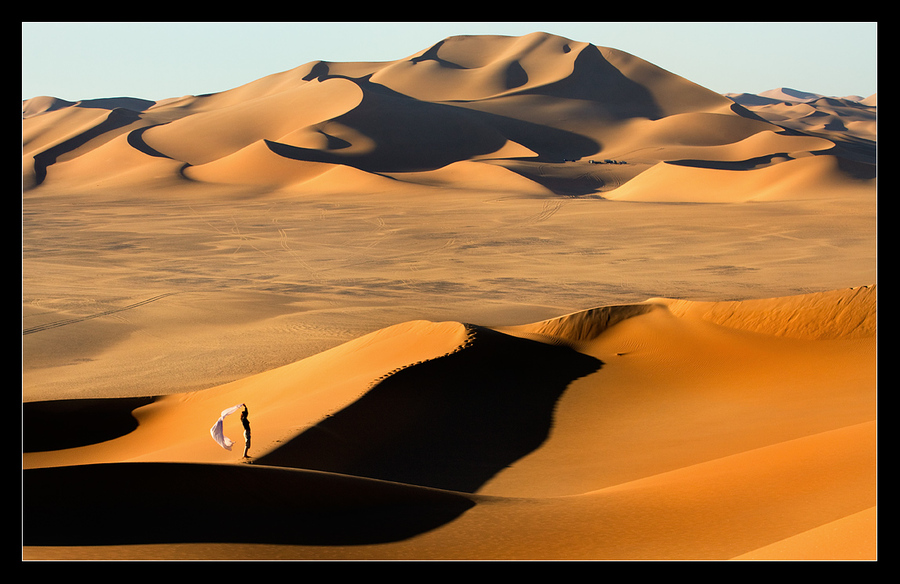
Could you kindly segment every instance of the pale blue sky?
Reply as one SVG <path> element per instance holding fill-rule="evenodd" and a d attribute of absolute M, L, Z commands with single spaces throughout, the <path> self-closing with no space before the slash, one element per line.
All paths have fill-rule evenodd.
<path fill-rule="evenodd" d="M 717 92 L 761 92 L 781 86 L 832 96 L 856 95 L 867 96 L 877 91 L 877 22 L 796 22 L 698 22 L 309 22 L 184 22 L 27 22 L 22 25 L 22 99 L 44 95 L 70 100 L 127 96 L 154 100 L 222 91 L 316 60 L 343 61 L 390 61 L 404 58 L 447 37 L 460 34 L 496 34 L 517 36 L 540 31 L 623 50 Z"/>

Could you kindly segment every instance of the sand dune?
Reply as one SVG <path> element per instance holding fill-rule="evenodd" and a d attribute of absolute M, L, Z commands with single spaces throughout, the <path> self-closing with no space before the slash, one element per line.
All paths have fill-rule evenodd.
<path fill-rule="evenodd" d="M 875 95 L 865 100 L 858 101 L 847 98 L 837 98 L 822 96 L 807 101 L 795 102 L 776 101 L 747 107 L 755 113 L 768 120 L 781 126 L 812 135 L 828 137 L 837 142 L 861 143 L 865 140 L 874 141 L 877 133 Z"/>
<path fill-rule="evenodd" d="M 311 62 L 220 93 L 149 101 L 128 97 L 71 102 L 40 96 L 23 102 L 23 499 L 22 539 L 24 559 L 772 560 L 877 558 L 877 415 L 876 96 L 861 101 L 779 89 L 761 96 L 722 96 L 625 52 L 542 33 L 520 37 L 451 37 L 395 62 Z M 252 426 L 251 462 L 243 462 L 239 416 L 225 417 L 223 432 L 237 443 L 232 451 L 218 446 L 209 432 L 222 410 L 245 403 Z"/>
<path fill-rule="evenodd" d="M 811 157 L 793 159 L 787 156 L 776 159 L 769 157 L 739 161 L 735 163 L 713 164 L 706 161 L 692 160 L 659 163 L 606 196 L 616 200 L 673 202 L 715 202 L 720 203 L 788 199 L 835 197 L 865 195 L 869 188 L 844 173 L 836 159 Z"/>
<path fill-rule="evenodd" d="M 25 542 L 31 555 L 53 557 L 55 546 L 164 544 L 156 553 L 168 555 L 166 544 L 206 542 L 286 546 L 298 557 L 363 557 L 379 545 L 379 557 L 460 558 L 680 558 L 779 557 L 782 540 L 814 537 L 816 530 L 831 525 L 824 537 L 839 540 L 847 557 L 873 557 L 873 540 L 855 540 L 861 514 L 874 507 L 875 336 L 871 325 L 875 287 L 740 303 L 697 303 L 659 299 L 631 305 L 603 307 L 537 323 L 496 329 L 458 323 L 411 322 L 390 327 L 285 367 L 206 391 L 161 397 L 146 405 L 123 401 L 120 414 L 97 419 L 98 426 L 127 418 L 131 407 L 138 426 L 118 429 L 121 436 L 79 446 L 73 408 L 110 408 L 114 402 L 33 404 L 25 410 L 26 438 L 43 439 L 42 452 L 25 452 L 25 512 L 49 519 L 26 523 Z M 207 433 L 219 410 L 235 402 L 247 402 L 254 425 L 255 466 L 233 466 L 237 454 L 219 449 Z M 758 320 L 763 311 L 795 325 L 761 331 Z M 806 558 L 814 542 L 794 547 L 791 559 Z M 829 328 L 827 335 L 805 332 L 817 323 Z M 64 493 L 49 494 L 61 482 L 71 485 Z M 839 523 L 854 525 L 841 540 Z M 98 548 L 99 555 L 132 553 Z M 512 528 L 546 520 L 545 527 Z M 569 534 L 565 544 L 555 540 L 561 530 Z M 833 318 L 835 313 L 863 316 L 846 319 Z M 225 434 L 238 432 L 234 419 Z"/>

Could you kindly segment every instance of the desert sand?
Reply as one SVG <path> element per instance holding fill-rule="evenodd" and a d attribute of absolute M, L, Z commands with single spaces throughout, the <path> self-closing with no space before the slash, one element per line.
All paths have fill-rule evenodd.
<path fill-rule="evenodd" d="M 22 536 L 23 559 L 298 560 L 877 560 L 877 426 L 876 97 L 826 97 L 784 88 L 758 95 L 720 95 L 630 54 L 543 33 L 520 37 L 454 37 L 392 62 L 312 62 L 221 93 L 153 102 L 125 97 L 68 102 L 44 95 L 23 101 L 22 410 L 23 423 Z M 225 416 L 222 430 L 237 444 L 226 451 L 209 434 L 222 410 L 245 403 L 252 428 L 251 459 L 243 460 L 240 416 Z"/>

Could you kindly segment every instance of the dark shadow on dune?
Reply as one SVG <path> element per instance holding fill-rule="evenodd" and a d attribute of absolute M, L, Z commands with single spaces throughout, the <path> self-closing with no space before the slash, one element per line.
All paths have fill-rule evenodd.
<path fill-rule="evenodd" d="M 829 132 L 824 132 L 808 129 L 802 130 L 792 127 L 790 121 L 778 122 L 769 122 L 760 116 L 737 104 L 733 104 L 731 109 L 741 116 L 772 124 L 782 129 L 778 133 L 790 136 L 816 136 L 824 138 L 833 142 L 834 146 L 824 150 L 810 152 L 814 155 L 832 155 L 836 157 L 842 170 L 855 178 L 866 180 L 875 178 L 877 174 L 877 143 L 873 141 L 841 131 Z M 840 130 L 844 124 L 839 122 L 840 126 L 835 126 Z M 822 115 L 828 115 L 823 112 L 818 113 Z"/>
<path fill-rule="evenodd" d="M 326 140 L 327 145 L 328 149 L 333 150 L 338 150 L 348 148 L 352 146 L 351 143 L 338 137 L 330 135 L 325 132 L 320 130 L 319 132 Z"/>
<path fill-rule="evenodd" d="M 127 136 L 127 141 L 129 145 L 143 153 L 150 156 L 162 158 L 171 159 L 171 157 L 160 152 L 150 146 L 144 141 L 143 136 L 144 132 L 158 125 L 153 126 L 146 126 L 130 132 Z"/>
<path fill-rule="evenodd" d="M 411 58 L 409 62 L 418 63 L 430 60 L 438 63 L 446 67 L 454 69 L 466 69 L 463 66 L 446 60 L 438 56 L 438 52 L 445 42 L 444 39 L 428 49 L 420 56 Z"/>
<path fill-rule="evenodd" d="M 242 543 L 299 545 L 354 545 L 383 543 L 405 539 L 447 523 L 475 505 L 464 495 L 350 477 L 289 469 L 244 465 L 216 465 L 165 463 L 117 463 L 24 470 L 23 476 L 23 546 L 70 546 L 172 543 Z"/>
<path fill-rule="evenodd" d="M 317 61 L 311 68 L 309 73 L 302 78 L 303 81 L 309 81 L 316 80 L 321 81 L 328 78 L 330 72 L 328 63 L 324 61 Z"/>
<path fill-rule="evenodd" d="M 839 169 L 851 177 L 862 180 L 874 179 L 877 175 L 877 167 L 870 149 L 865 144 L 857 148 L 843 144 L 838 144 L 826 150 L 809 152 L 815 156 L 834 156 L 837 160 Z M 774 153 L 739 161 L 724 161 L 688 159 L 666 161 L 666 164 L 697 168 L 739 171 L 754 170 L 777 163 L 795 159 L 787 153 Z"/>
<path fill-rule="evenodd" d="M 537 154 L 532 160 L 560 162 L 592 155 L 600 151 L 601 147 L 595 140 L 579 134 L 541 124 L 481 111 L 471 107 L 418 100 L 371 81 L 369 77 L 355 78 L 330 73 L 327 63 L 315 64 L 303 80 L 347 79 L 357 84 L 363 92 L 362 102 L 352 110 L 329 121 L 350 127 L 373 140 L 375 148 L 364 153 L 339 151 L 348 148 L 346 144 L 326 150 L 304 148 L 267 141 L 269 149 L 285 158 L 351 166 L 371 173 L 425 171 L 441 168 L 449 164 L 496 152 L 510 140 L 521 144 Z M 514 86 L 527 82 L 527 73 L 516 63 L 507 72 L 507 83 Z"/>
<path fill-rule="evenodd" d="M 730 106 L 731 111 L 743 118 L 749 119 L 765 123 L 771 123 L 766 120 L 754 112 L 748 109 L 739 103 L 735 103 Z"/>
<path fill-rule="evenodd" d="M 793 159 L 786 153 L 774 153 L 748 159 L 737 161 L 725 161 L 692 159 L 688 159 L 665 161 L 669 165 L 697 168 L 738 171 L 752 170 L 773 164 L 777 160 L 784 161 Z"/>
<path fill-rule="evenodd" d="M 369 172 L 403 172 L 433 170 L 455 162 L 495 152 L 505 144 L 505 137 L 493 127 L 481 123 L 469 112 L 450 106 L 420 101 L 391 91 L 366 81 L 355 80 L 364 88 L 365 96 L 357 107 L 331 121 L 351 128 L 372 139 L 375 147 L 363 153 L 351 151 L 346 141 L 336 142 L 336 137 L 330 135 L 329 144 L 331 150 L 302 148 L 271 141 L 266 142 L 270 149 L 281 156 L 291 159 L 347 165 Z"/>
<path fill-rule="evenodd" d="M 45 180 L 48 167 L 56 162 L 59 157 L 78 148 L 93 139 L 103 134 L 128 125 L 140 119 L 140 113 L 129 109 L 116 108 L 112 110 L 103 122 L 84 132 L 50 148 L 34 156 L 34 164 L 36 184 L 40 184 Z"/>
<path fill-rule="evenodd" d="M 602 145 L 595 140 L 583 135 L 545 125 L 491 113 L 469 110 L 478 123 L 494 128 L 506 138 L 524 146 L 535 153 L 537 157 L 527 157 L 527 160 L 537 162 L 562 162 L 594 155 L 602 150 Z"/>
<path fill-rule="evenodd" d="M 596 194 L 606 183 L 599 174 L 583 170 L 582 166 L 563 162 L 564 163 L 528 164 L 517 165 L 513 163 L 500 164 L 505 168 L 544 187 L 556 195 L 567 197 L 579 197 Z"/>
<path fill-rule="evenodd" d="M 832 148 L 822 151 L 813 152 L 814 155 L 832 155 L 836 157 L 842 170 L 857 178 L 864 179 L 871 179 L 877 177 L 877 143 L 848 135 L 839 140 L 835 137 L 827 137 L 836 144 Z"/>
<path fill-rule="evenodd" d="M 138 424 L 132 413 L 135 409 L 154 402 L 153 397 L 127 398 L 85 399 L 32 402 L 22 403 L 22 445 L 24 453 L 58 450 L 89 445 L 111 440 L 127 434 L 135 430 Z"/>
<path fill-rule="evenodd" d="M 877 162 L 872 162 L 856 157 L 852 155 L 846 157 L 838 156 L 838 163 L 839 167 L 842 171 L 855 178 L 863 180 L 869 180 L 877 178 Z"/>
<path fill-rule="evenodd" d="M 596 46 L 590 45 L 582 50 L 575 59 L 573 72 L 564 79 L 534 88 L 522 90 L 519 95 L 541 95 L 594 102 L 601 113 L 621 119 L 636 117 L 644 117 L 650 119 L 658 119 L 663 115 L 663 111 L 649 90 L 644 86 L 630 79 L 607 60 Z"/>
<path fill-rule="evenodd" d="M 505 83 L 507 89 L 512 89 L 526 85 L 528 81 L 528 74 L 518 61 L 513 61 L 507 68 L 505 74 Z"/>
<path fill-rule="evenodd" d="M 603 362 L 565 347 L 540 343 L 477 327 L 477 337 L 470 346 L 446 356 L 411 366 L 386 378 L 356 402 L 258 460 L 265 465 L 312 469 L 472 493 L 505 467 L 539 447 L 549 434 L 556 403 L 571 381 L 599 370 Z"/>
<path fill-rule="evenodd" d="M 140 98 L 126 97 L 114 97 L 110 98 L 102 98 L 83 100 L 79 101 L 75 105 L 81 108 L 106 109 L 112 110 L 115 109 L 126 109 L 138 112 L 142 112 L 156 104 L 155 101 Z"/>

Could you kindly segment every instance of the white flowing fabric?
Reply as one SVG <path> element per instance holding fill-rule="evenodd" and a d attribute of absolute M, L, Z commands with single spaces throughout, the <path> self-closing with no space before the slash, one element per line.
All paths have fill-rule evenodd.
<path fill-rule="evenodd" d="M 220 416 L 210 430 L 212 438 L 221 446 L 225 449 L 230 451 L 234 441 L 225 436 L 223 429 L 224 418 L 238 410 L 243 408 L 244 404 L 242 403 L 223 410 Z"/>

